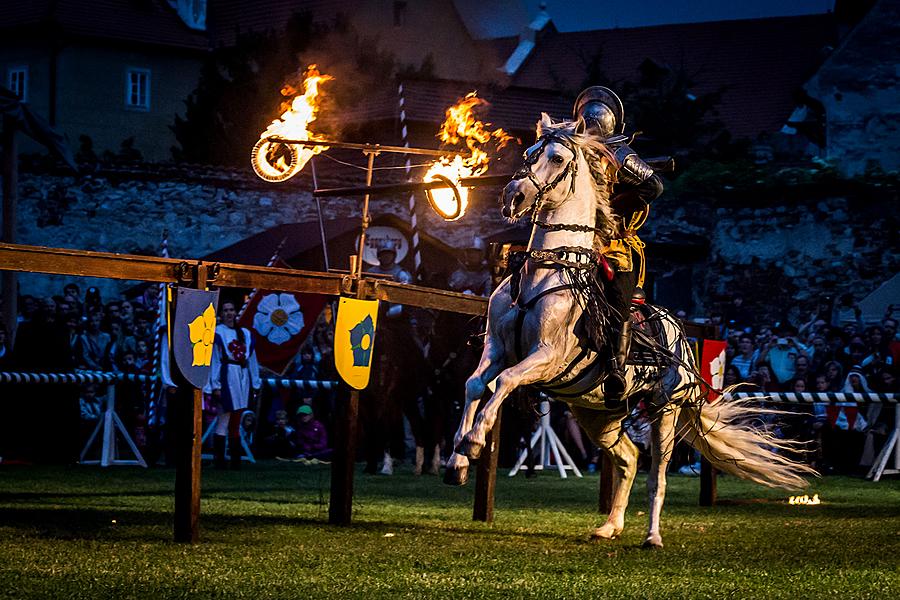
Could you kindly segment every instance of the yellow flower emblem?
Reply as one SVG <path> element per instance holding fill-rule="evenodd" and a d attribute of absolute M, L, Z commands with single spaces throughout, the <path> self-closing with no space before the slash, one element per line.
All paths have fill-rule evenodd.
<path fill-rule="evenodd" d="M 190 340 L 192 344 L 193 353 L 192 358 L 192 366 L 209 366 L 211 362 L 212 351 L 216 324 L 216 318 L 215 309 L 211 303 L 202 313 L 188 324 Z"/>

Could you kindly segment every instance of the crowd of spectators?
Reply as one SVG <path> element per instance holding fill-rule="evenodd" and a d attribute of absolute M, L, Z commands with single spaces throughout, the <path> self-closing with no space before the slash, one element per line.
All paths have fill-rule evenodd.
<path fill-rule="evenodd" d="M 4 329 L 0 330 L 0 369 L 33 373 L 66 373 L 76 369 L 118 373 L 151 374 L 153 370 L 153 353 L 158 305 L 158 288 L 150 285 L 136 298 L 105 301 L 95 286 L 83 292 L 78 284 L 70 283 L 64 286 L 61 294 L 48 297 L 20 296 L 14 344 L 10 347 L 10 334 Z M 55 462 L 74 462 L 86 432 L 91 432 L 102 414 L 102 402 L 108 390 L 106 385 L 88 384 L 81 387 L 21 384 L 8 397 L 16 397 L 17 401 L 8 403 L 5 408 L 14 416 L 6 428 L 0 455 Z M 143 440 L 149 385 L 132 384 L 119 387 L 116 402 L 117 412 L 136 439 Z"/>
<path fill-rule="evenodd" d="M 900 341 L 897 337 L 897 316 L 900 306 L 888 306 L 879 324 L 864 324 L 859 307 L 848 293 L 833 304 L 825 300 L 806 321 L 796 325 L 783 321 L 764 327 L 755 322 L 740 296 L 736 296 L 726 311 L 721 328 L 728 343 L 724 385 L 738 385 L 749 391 L 801 393 L 824 392 L 859 393 L 900 393 L 897 377 L 897 365 L 900 358 Z M 892 411 L 883 410 L 880 402 L 858 407 L 855 403 L 832 402 L 814 402 L 811 416 L 804 419 L 788 419 L 783 434 L 808 439 L 814 442 L 813 462 L 824 471 L 853 472 L 871 466 L 875 449 L 892 427 Z"/>

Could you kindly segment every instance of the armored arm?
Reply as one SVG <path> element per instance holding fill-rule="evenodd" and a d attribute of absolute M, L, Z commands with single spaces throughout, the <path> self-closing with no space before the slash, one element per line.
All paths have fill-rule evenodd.
<path fill-rule="evenodd" d="M 642 160 L 628 145 L 623 144 L 617 148 L 614 154 L 618 167 L 618 182 L 635 188 L 639 197 L 648 204 L 660 196 L 664 188 L 662 180 L 647 163 Z"/>

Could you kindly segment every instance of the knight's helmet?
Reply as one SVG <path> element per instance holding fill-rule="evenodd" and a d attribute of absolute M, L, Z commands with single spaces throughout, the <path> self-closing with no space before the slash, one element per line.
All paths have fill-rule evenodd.
<path fill-rule="evenodd" d="M 624 109 L 621 99 L 609 88 L 602 86 L 593 86 L 587 88 L 580 93 L 575 102 L 573 110 L 573 119 L 584 118 L 589 132 L 599 135 L 602 139 L 607 139 L 617 134 L 622 134 L 625 122 L 624 117 Z"/>

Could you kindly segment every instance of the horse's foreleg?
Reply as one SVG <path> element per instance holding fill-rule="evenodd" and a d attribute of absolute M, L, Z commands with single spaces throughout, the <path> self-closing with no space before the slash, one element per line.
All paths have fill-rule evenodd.
<path fill-rule="evenodd" d="M 652 423 L 651 430 L 651 444 L 652 462 L 647 481 L 647 488 L 649 500 L 649 521 L 648 532 L 643 546 L 647 548 L 663 547 L 660 531 L 660 519 L 666 491 L 666 471 L 673 451 L 677 418 L 680 408 L 670 404 L 661 409 Z"/>
<path fill-rule="evenodd" d="M 624 528 L 624 516 L 637 468 L 638 449 L 621 430 L 622 415 L 612 416 L 609 412 L 571 406 L 572 413 L 588 435 L 604 452 L 606 458 L 612 461 L 613 469 L 612 487 L 613 485 L 612 505 L 606 521 L 603 525 L 594 529 L 591 537 L 602 539 L 612 539 L 618 536 Z"/>
<path fill-rule="evenodd" d="M 560 361 L 555 350 L 548 347 L 541 349 L 525 358 L 522 362 L 502 371 L 497 377 L 495 390 L 489 401 L 482 408 L 475 419 L 473 427 L 456 446 L 456 451 L 466 455 L 470 458 L 478 458 L 485 444 L 486 436 L 493 426 L 502 403 L 515 388 L 547 379 L 547 367 L 552 364 L 558 364 Z"/>
<path fill-rule="evenodd" d="M 473 374 L 467 381 L 465 387 L 465 402 L 459 427 L 454 437 L 454 450 L 446 464 L 444 482 L 451 485 L 462 485 L 466 483 L 468 475 L 469 458 L 456 449 L 472 427 L 481 397 L 484 395 L 487 385 L 502 369 L 503 350 L 501 346 L 489 338 L 486 343 L 480 363 Z"/>

